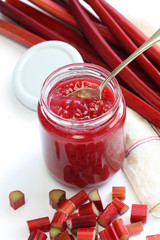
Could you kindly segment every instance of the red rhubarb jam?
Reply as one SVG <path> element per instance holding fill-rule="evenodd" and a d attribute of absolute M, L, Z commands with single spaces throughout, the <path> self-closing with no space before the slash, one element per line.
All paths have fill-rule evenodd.
<path fill-rule="evenodd" d="M 52 176 L 59 181 L 70 186 L 83 187 L 97 186 L 105 182 L 117 171 L 121 168 L 125 154 L 125 141 L 124 126 L 126 111 L 125 103 L 119 86 L 115 78 L 107 85 L 103 91 L 101 99 L 91 98 L 79 98 L 68 94 L 80 88 L 85 87 L 97 88 L 109 73 L 104 69 L 96 65 L 83 63 L 81 64 L 74 64 L 68 65 L 56 70 L 47 78 L 42 87 L 40 100 L 38 106 L 38 114 L 40 125 L 40 131 L 44 158 L 47 166 Z"/>

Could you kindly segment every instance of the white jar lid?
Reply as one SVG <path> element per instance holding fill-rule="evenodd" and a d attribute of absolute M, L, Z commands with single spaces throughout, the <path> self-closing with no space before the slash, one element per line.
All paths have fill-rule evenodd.
<path fill-rule="evenodd" d="M 37 105 L 40 97 L 40 93 L 43 83 L 49 74 L 58 68 L 68 64 L 75 63 L 83 63 L 83 60 L 80 54 L 74 47 L 67 43 L 59 41 L 45 41 L 34 46 L 28 49 L 22 56 L 17 63 L 13 73 L 13 85 L 14 91 L 18 99 L 27 107 L 35 111 L 37 110 Z"/>

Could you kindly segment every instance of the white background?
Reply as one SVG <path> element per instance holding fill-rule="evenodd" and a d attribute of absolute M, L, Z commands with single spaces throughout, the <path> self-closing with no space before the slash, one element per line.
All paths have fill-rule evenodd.
<path fill-rule="evenodd" d="M 28 48 L 4 36 L 0 35 L 0 109 L 1 113 L 0 118 L 0 201 L 0 238 L 6 240 L 26 240 L 29 234 L 26 221 L 30 219 L 48 216 L 52 219 L 54 212 L 48 203 L 48 192 L 54 188 L 60 188 L 66 190 L 68 198 L 79 190 L 68 188 L 58 183 L 49 175 L 44 163 L 41 151 L 38 124 L 37 113 L 30 110 L 21 104 L 14 94 L 12 87 L 12 73 L 17 62 L 20 57 Z M 149 36 L 160 26 L 159 4 L 159 0 L 145 1 L 147 0 L 109 0 L 111 4 L 135 23 Z M 119 171 L 110 182 L 98 188 L 105 206 L 111 199 L 111 188 L 115 185 L 126 185 L 126 202 L 130 207 L 132 203 L 139 203 L 138 199 L 135 194 L 131 186 L 123 172 Z M 129 239 L 136 240 L 145 239 L 145 235 L 156 234 L 160 233 L 160 219 L 155 218 L 148 214 L 148 220 L 144 227 L 144 232 Z M 26 197 L 26 204 L 22 207 L 15 211 L 10 207 L 8 198 L 9 192 L 16 189 L 18 189 L 24 192 Z M 123 217 L 125 223 L 129 224 L 130 210 Z"/>

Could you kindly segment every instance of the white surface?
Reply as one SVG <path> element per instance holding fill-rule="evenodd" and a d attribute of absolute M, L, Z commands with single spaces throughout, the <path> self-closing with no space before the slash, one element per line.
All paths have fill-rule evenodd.
<path fill-rule="evenodd" d="M 82 58 L 78 51 L 72 46 L 70 44 L 59 41 L 47 41 L 38 44 L 32 47 L 25 51 L 25 53 L 21 56 L 16 65 L 13 74 L 13 87 L 16 95 L 21 102 L 31 110 L 37 111 L 37 106 L 40 95 L 41 88 L 45 79 L 55 70 L 58 68 L 68 64 L 75 63 L 83 62 Z"/>
<path fill-rule="evenodd" d="M 44 163 L 41 151 L 37 115 L 35 112 L 31 111 L 19 102 L 14 93 L 12 87 L 12 73 L 17 62 L 27 48 L 12 40 L 0 35 L 0 107 L 1 111 L 0 126 L 1 155 L 0 178 L 0 219 L 1 239 L 10 240 L 24 240 L 28 239 L 28 230 L 26 220 L 45 216 L 49 216 L 51 220 L 54 212 L 48 203 L 48 192 L 54 188 L 61 188 L 67 190 L 67 198 L 78 191 L 63 186 L 50 177 Z M 110 0 L 109 2 L 127 16 L 139 25 L 144 31 L 150 35 L 159 27 L 160 18 L 159 11 L 159 0 L 148 1 L 144 0 L 137 0 L 133 1 L 123 0 Z M 127 195 L 126 202 L 130 207 L 132 203 L 139 203 L 137 198 L 123 172 L 119 171 L 108 184 L 103 185 L 99 189 L 104 205 L 111 201 L 111 187 L 114 185 L 125 185 L 127 189 Z M 146 235 L 160 233 L 160 219 L 155 218 L 148 214 L 148 223 L 144 225 L 144 232 L 130 238 L 133 240 L 145 240 Z M 15 211 L 9 206 L 8 196 L 9 192 L 16 189 L 22 190 L 25 194 L 26 198 L 26 204 L 22 207 Z M 123 216 L 123 218 L 126 224 L 129 223 L 130 211 Z"/>

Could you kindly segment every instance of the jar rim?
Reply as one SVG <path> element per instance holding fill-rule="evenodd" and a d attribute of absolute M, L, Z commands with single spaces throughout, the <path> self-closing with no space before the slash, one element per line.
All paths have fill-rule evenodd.
<path fill-rule="evenodd" d="M 59 68 L 54 71 L 47 77 L 42 86 L 40 99 L 40 103 L 42 107 L 42 110 L 49 122 L 52 123 L 52 121 L 56 121 L 55 122 L 63 125 L 64 126 L 68 126 L 72 127 L 74 126 L 78 127 L 84 126 L 82 127 L 91 126 L 92 126 L 93 122 L 95 126 L 95 124 L 102 124 L 102 123 L 110 120 L 116 112 L 120 103 L 121 101 L 122 103 L 122 95 L 121 90 L 117 81 L 115 77 L 107 84 L 109 85 L 114 84 L 117 90 L 118 90 L 116 94 L 112 92 L 114 96 L 114 100 L 115 100 L 113 105 L 112 108 L 111 108 L 101 115 L 97 117 L 90 119 L 81 120 L 75 119 L 70 119 L 64 118 L 54 113 L 47 104 L 46 89 L 50 84 L 53 80 L 53 78 L 58 77 L 61 73 L 62 72 L 66 70 L 73 70 L 75 71 L 83 67 L 85 70 L 88 69 L 96 71 L 97 70 L 98 71 L 105 76 L 109 75 L 110 72 L 104 68 L 98 65 L 90 63 L 72 63 L 74 64 L 69 64 Z"/>

